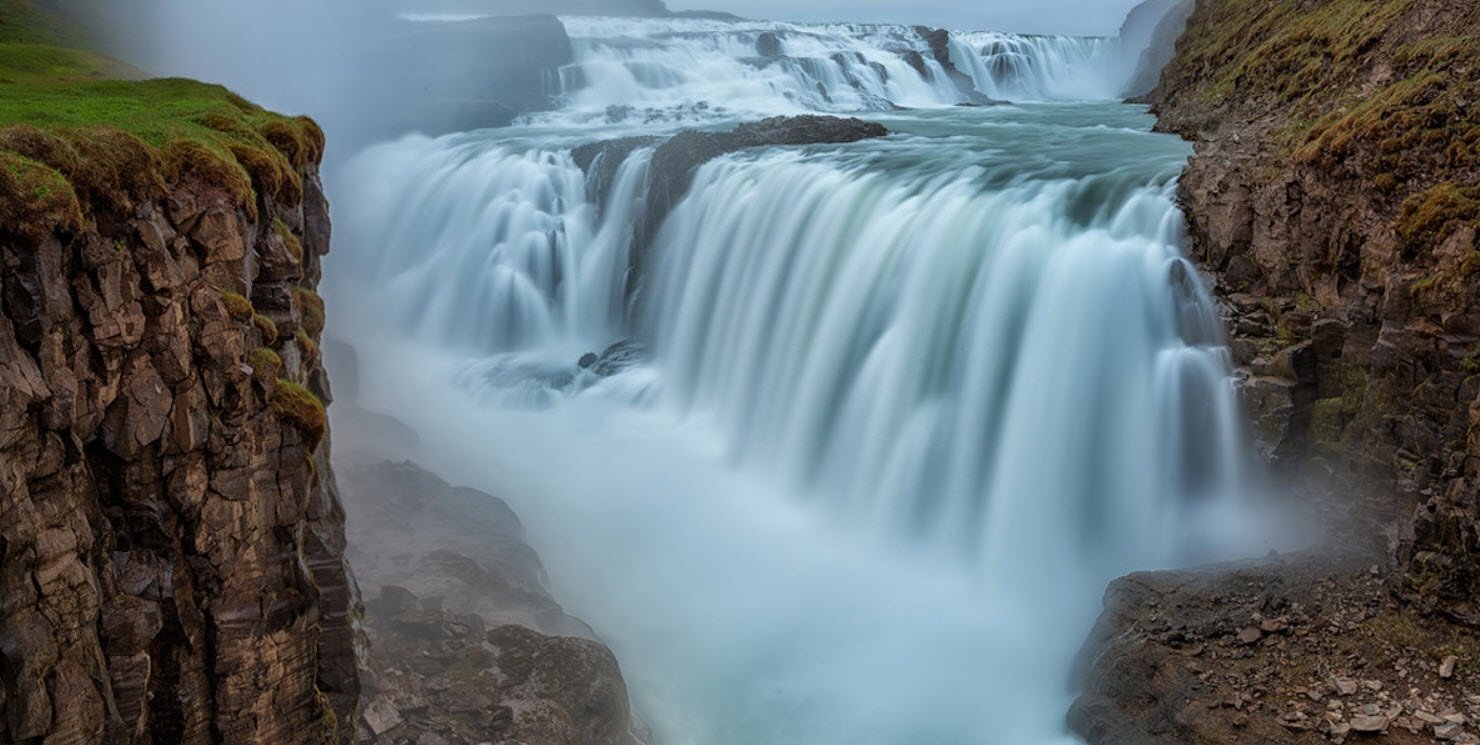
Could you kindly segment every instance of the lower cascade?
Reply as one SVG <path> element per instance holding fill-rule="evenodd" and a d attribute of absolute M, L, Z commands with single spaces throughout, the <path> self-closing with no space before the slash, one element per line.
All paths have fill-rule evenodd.
<path fill-rule="evenodd" d="M 1095 616 L 1104 582 L 1125 572 L 1230 556 L 1251 550 L 1242 524 L 1258 489 L 1219 320 L 1198 273 L 1181 255 L 1183 219 L 1171 196 L 1189 150 L 1179 139 L 1152 133 L 1145 109 L 1118 103 L 1046 102 L 966 109 L 952 104 L 871 114 L 891 135 L 842 145 L 755 147 L 705 161 L 672 209 L 648 197 L 661 141 L 679 127 L 575 116 L 606 105 L 577 91 L 563 116 L 510 129 L 404 139 L 368 148 L 337 174 L 340 245 L 331 291 L 349 317 L 339 327 L 387 379 L 365 383 L 382 408 L 432 436 L 422 457 L 451 476 L 506 497 L 527 520 L 559 590 L 616 650 L 655 742 L 700 745 L 899 743 L 1040 745 L 1065 742 L 1071 660 Z M 696 74 L 712 74 L 754 93 L 752 73 L 697 65 L 667 81 L 664 66 L 757 43 L 752 32 L 652 33 L 653 22 L 632 20 L 623 44 L 589 41 L 618 21 L 571 23 L 590 93 L 643 101 L 664 91 L 673 112 Z M 1110 42 L 959 34 L 950 41 L 955 66 L 986 94 L 1061 91 Z M 824 37 L 777 34 L 778 51 L 859 42 L 864 30 Z M 579 145 L 645 134 L 582 160 Z M 789 111 L 762 95 L 749 104 L 775 114 Z M 712 110 L 692 121 L 727 126 Z M 1045 54 L 1069 67 L 1042 69 Z"/>

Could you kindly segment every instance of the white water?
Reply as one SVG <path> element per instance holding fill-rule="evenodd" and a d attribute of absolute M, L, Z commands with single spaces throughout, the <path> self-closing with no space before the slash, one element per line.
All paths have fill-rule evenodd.
<path fill-rule="evenodd" d="M 558 113 L 539 117 L 542 121 L 594 121 L 629 118 L 648 121 L 813 111 L 850 112 L 950 106 L 967 101 L 969 97 L 952 82 L 916 29 L 906 26 L 654 19 L 574 18 L 562 18 L 573 39 L 577 62 L 562 72 L 562 91 L 569 104 Z M 964 33 L 951 47 L 952 63 L 975 80 L 978 91 L 998 100 L 1039 100 L 1113 97 L 1116 62 L 1113 40 Z M 773 36 L 778 47 L 774 56 L 761 57 L 761 36 Z"/>
<path fill-rule="evenodd" d="M 801 83 L 732 65 L 752 32 L 724 24 L 599 20 L 587 27 L 588 38 L 652 38 L 620 50 L 588 46 L 623 92 L 574 93 L 564 128 L 532 127 L 382 144 L 361 154 L 336 179 L 335 330 L 362 349 L 369 403 L 414 425 L 429 445 L 417 456 L 449 478 L 504 495 L 528 522 L 562 600 L 593 624 L 619 655 L 639 710 L 663 745 L 1046 745 L 1073 741 L 1064 731 L 1070 661 L 1095 616 L 1105 582 L 1128 571 L 1231 556 L 1251 549 L 1250 462 L 1217 318 L 1196 273 L 1180 256 L 1182 219 L 1169 195 L 1188 152 L 1178 139 L 1151 134 L 1144 110 L 1112 103 L 1053 103 L 961 110 L 942 98 L 932 109 L 873 115 L 899 134 L 857 145 L 751 151 L 706 164 L 650 246 L 632 246 L 649 151 L 638 150 L 621 168 L 605 204 L 592 204 L 569 147 L 614 133 L 570 127 L 611 100 L 636 101 L 706 120 L 715 110 L 683 109 L 703 99 L 774 112 Z M 575 369 L 576 357 L 626 337 L 649 344 L 654 359 L 609 379 Z M 1098 86 L 1092 77 L 983 63 L 988 82 L 1046 93 Z M 880 27 L 811 27 L 806 38 L 783 36 L 783 48 L 882 48 Z M 1082 61 L 1076 46 L 1043 37 L 1020 42 Z M 629 276 L 633 250 L 648 250 L 647 277 Z M 642 288 L 635 318 L 626 288 Z M 665 64 L 682 78 L 659 86 Z"/>

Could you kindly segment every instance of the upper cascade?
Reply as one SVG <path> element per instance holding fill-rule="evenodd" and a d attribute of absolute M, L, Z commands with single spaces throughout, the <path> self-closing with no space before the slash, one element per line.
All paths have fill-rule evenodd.
<path fill-rule="evenodd" d="M 1030 100 L 1114 98 L 1120 89 L 1114 39 L 943 32 L 902 25 L 825 24 L 677 19 L 562 17 L 572 41 L 576 61 L 561 70 L 555 92 L 565 103 L 557 118 L 577 122 L 638 120 L 648 122 L 796 113 L 884 111 Z"/>

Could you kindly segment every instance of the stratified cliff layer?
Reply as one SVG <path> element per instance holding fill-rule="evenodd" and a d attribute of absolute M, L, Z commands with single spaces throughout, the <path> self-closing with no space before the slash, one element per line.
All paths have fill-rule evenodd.
<path fill-rule="evenodd" d="M 349 728 L 357 696 L 354 614 L 357 594 L 343 559 L 343 517 L 328 464 L 324 403 L 330 399 L 317 348 L 325 311 L 314 290 L 330 240 L 328 208 L 316 173 L 324 138 L 315 123 L 270 114 L 219 88 L 186 81 L 101 82 L 122 66 L 23 35 L 45 16 L 21 1 L 0 4 L 0 502 L 0 741 L 55 743 L 330 743 Z"/>
<path fill-rule="evenodd" d="M 1212 276 L 1229 309 L 1231 331 L 1263 442 L 1272 458 L 1314 492 L 1334 495 L 1326 504 L 1347 532 L 1381 538 L 1397 550 L 1405 598 L 1480 624 L 1480 331 L 1480 116 L 1480 3 L 1467 0 L 1200 0 L 1153 99 L 1162 126 L 1198 142 L 1180 191 L 1192 228 L 1191 254 Z"/>
<path fill-rule="evenodd" d="M 1480 94 L 1480 2 L 1465 0 L 1198 0 L 1172 60 L 1151 97 L 1163 128 L 1195 140 L 1197 148 L 1179 187 L 1191 230 L 1190 252 L 1211 277 L 1225 308 L 1246 394 L 1267 455 L 1326 516 L 1332 544 L 1315 552 L 1208 570 L 1134 575 L 1110 585 L 1103 614 L 1083 653 L 1084 692 L 1069 716 L 1074 729 L 1095 745 L 1314 743 L 1380 736 L 1389 742 L 1480 742 L 1473 725 L 1480 717 L 1480 402 L 1480 128 L 1474 108 Z"/>

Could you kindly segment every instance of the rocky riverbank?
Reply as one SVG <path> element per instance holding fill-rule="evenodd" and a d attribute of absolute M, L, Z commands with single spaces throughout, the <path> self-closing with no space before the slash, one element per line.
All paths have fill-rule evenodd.
<path fill-rule="evenodd" d="M 1398 742 L 1475 742 L 1478 686 L 1472 672 L 1480 642 L 1480 329 L 1480 213 L 1472 185 L 1480 181 L 1480 132 L 1471 105 L 1480 91 L 1480 5 L 1474 2 L 1198 0 L 1157 88 L 1149 95 L 1162 127 L 1197 143 L 1179 192 L 1192 229 L 1189 250 L 1222 301 L 1243 387 L 1263 451 L 1280 475 L 1324 516 L 1328 544 L 1344 548 L 1344 560 L 1319 552 L 1223 571 L 1138 575 L 1112 586 L 1100 626 L 1086 649 L 1087 692 L 1076 707 L 1072 724 L 1093 743 L 1171 743 L 1311 742 L 1384 734 Z"/>

